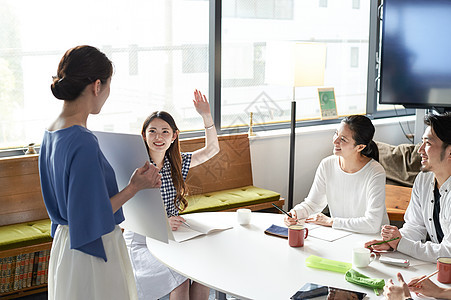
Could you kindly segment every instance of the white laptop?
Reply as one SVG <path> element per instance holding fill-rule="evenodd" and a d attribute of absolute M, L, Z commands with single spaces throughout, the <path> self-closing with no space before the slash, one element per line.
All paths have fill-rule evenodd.
<path fill-rule="evenodd" d="M 151 238 L 167 243 L 169 239 L 173 240 L 172 231 L 169 226 L 165 209 L 159 189 L 146 189 L 141 191 L 123 205 L 123 212 L 126 220 L 120 224 L 121 227 Z M 103 153 L 115 171 L 119 191 L 126 187 L 135 169 L 143 166 L 145 162 L 149 160 L 142 136 L 140 135 L 93 131 L 99 142 L 100 148 Z"/>

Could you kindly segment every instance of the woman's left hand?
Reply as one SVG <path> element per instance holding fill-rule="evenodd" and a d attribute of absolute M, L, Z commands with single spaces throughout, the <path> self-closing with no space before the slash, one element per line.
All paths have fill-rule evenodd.
<path fill-rule="evenodd" d="M 208 102 L 206 96 L 196 89 L 194 92 L 194 95 L 195 99 L 193 101 L 195 107 L 197 112 L 202 116 L 206 115 L 211 114 L 210 107 Z"/>
<path fill-rule="evenodd" d="M 324 226 L 332 227 L 333 223 L 333 219 L 329 217 L 328 217 L 322 213 L 318 213 L 318 214 L 312 217 L 310 217 L 306 219 L 306 223 L 312 223 Z"/>

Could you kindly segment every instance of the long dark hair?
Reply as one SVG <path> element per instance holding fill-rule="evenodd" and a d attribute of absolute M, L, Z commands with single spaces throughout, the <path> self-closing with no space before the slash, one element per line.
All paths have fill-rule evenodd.
<path fill-rule="evenodd" d="M 103 85 L 113 75 L 113 67 L 112 63 L 103 52 L 92 46 L 83 45 L 68 49 L 61 59 L 58 66 L 57 75 L 53 77 L 53 82 L 51 85 L 51 90 L 54 96 L 58 99 L 69 101 L 74 100 L 79 97 L 85 87 L 98 79 L 99 79 Z"/>
<path fill-rule="evenodd" d="M 179 138 L 178 135 L 174 141 L 170 146 L 166 152 L 166 156 L 167 156 L 171 166 L 171 175 L 173 183 L 177 193 L 174 202 L 175 205 L 179 211 L 183 211 L 187 207 L 188 203 L 185 198 L 188 192 L 187 186 L 183 178 L 181 168 L 182 170 L 182 160 L 180 150 Z M 158 118 L 168 123 L 174 133 L 178 131 L 176 124 L 172 116 L 168 113 L 164 111 L 156 111 L 149 115 L 146 119 L 143 124 L 141 133 L 144 139 L 146 138 L 146 130 L 152 120 Z M 150 156 L 149 148 L 146 142 L 145 145 Z"/>
<path fill-rule="evenodd" d="M 364 155 L 377 161 L 379 161 L 379 153 L 378 148 L 373 139 L 375 131 L 374 126 L 369 118 L 365 116 L 361 115 L 352 115 L 345 118 L 341 121 L 347 124 L 352 132 L 353 139 L 355 140 L 355 145 L 359 145 L 361 144 L 366 146 L 360 153 Z"/>

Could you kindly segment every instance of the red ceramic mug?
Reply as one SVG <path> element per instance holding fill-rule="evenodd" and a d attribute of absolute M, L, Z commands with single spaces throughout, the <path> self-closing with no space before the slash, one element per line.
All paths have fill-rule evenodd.
<path fill-rule="evenodd" d="M 437 280 L 442 283 L 447 284 L 451 283 L 451 257 L 441 257 L 437 259 L 437 267 L 438 273 Z"/>
<path fill-rule="evenodd" d="M 293 247 L 300 247 L 304 246 L 304 239 L 307 238 L 308 234 L 308 229 L 303 227 L 302 225 L 293 225 L 288 227 L 288 241 L 290 246 Z"/>

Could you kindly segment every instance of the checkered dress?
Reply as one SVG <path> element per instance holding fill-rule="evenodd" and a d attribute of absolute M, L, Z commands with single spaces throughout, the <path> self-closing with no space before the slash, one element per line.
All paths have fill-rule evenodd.
<path fill-rule="evenodd" d="M 160 190 L 161 194 L 166 210 L 168 217 L 173 216 L 178 216 L 179 212 L 177 208 L 174 204 L 174 199 L 176 196 L 177 192 L 172 181 L 171 170 L 169 159 L 165 155 L 163 168 L 160 171 L 162 184 Z M 188 174 L 190 163 L 191 163 L 192 153 L 181 153 L 182 161 L 182 175 L 184 181 Z M 154 164 L 152 160 L 150 161 Z"/>

